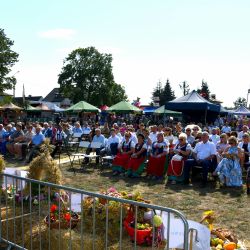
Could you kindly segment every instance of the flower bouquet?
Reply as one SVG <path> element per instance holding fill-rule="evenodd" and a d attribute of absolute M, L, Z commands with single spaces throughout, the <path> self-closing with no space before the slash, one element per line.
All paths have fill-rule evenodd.
<path fill-rule="evenodd" d="M 76 227 L 79 220 L 79 218 L 78 214 L 73 211 L 72 211 L 64 206 L 59 210 L 58 206 L 54 204 L 50 207 L 50 215 L 47 215 L 44 220 L 45 224 L 52 229 L 59 229 L 59 227 L 62 229 L 66 229 L 70 228 L 72 229 Z"/>

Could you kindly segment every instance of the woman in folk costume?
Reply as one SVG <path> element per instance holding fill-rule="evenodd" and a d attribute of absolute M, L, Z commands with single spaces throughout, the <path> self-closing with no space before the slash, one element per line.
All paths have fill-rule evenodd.
<path fill-rule="evenodd" d="M 184 174 L 183 170 L 185 166 L 185 163 L 192 151 L 192 147 L 191 146 L 187 141 L 187 136 L 185 133 L 181 133 L 178 138 L 178 142 L 175 146 L 174 151 L 173 149 L 174 155 L 170 161 L 167 173 L 168 177 L 168 181 L 171 181 L 171 184 L 176 184 L 176 182 L 183 182 L 184 180 Z"/>
<path fill-rule="evenodd" d="M 128 170 L 126 174 L 127 176 L 132 177 L 139 177 L 143 171 L 144 169 L 144 163 L 146 158 L 147 150 L 147 146 L 145 142 L 145 139 L 143 134 L 137 134 L 138 142 L 135 146 L 135 152 L 132 154 L 130 159 L 128 163 Z"/>
<path fill-rule="evenodd" d="M 157 136 L 157 141 L 152 144 L 152 150 L 149 160 L 147 168 L 147 178 L 151 178 L 156 179 L 162 178 L 165 174 L 167 169 L 167 157 L 166 157 L 168 153 L 168 144 L 165 140 L 164 142 L 164 137 L 163 133 L 158 133 Z"/>
<path fill-rule="evenodd" d="M 118 153 L 114 159 L 112 164 L 113 166 L 113 175 L 118 175 L 125 172 L 128 168 L 128 164 L 130 157 L 134 152 L 135 146 L 134 142 L 131 139 L 131 134 L 130 132 L 126 132 L 124 137 L 125 139 L 120 143 L 119 148 L 119 152 Z"/>

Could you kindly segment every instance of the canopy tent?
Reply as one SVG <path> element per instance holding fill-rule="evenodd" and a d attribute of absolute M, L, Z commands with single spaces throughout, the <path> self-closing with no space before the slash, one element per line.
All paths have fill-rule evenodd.
<path fill-rule="evenodd" d="M 10 102 L 9 104 L 6 104 L 0 107 L 0 110 L 9 110 L 20 111 L 24 109 L 20 107 L 15 105 L 14 104 Z"/>
<path fill-rule="evenodd" d="M 62 108 L 61 108 L 55 104 L 51 102 L 41 102 L 44 104 L 52 111 L 57 112 L 63 112 L 66 110 Z"/>
<path fill-rule="evenodd" d="M 194 90 L 193 91 L 183 97 L 177 98 L 165 104 L 165 108 L 171 110 L 179 111 L 184 113 L 190 119 L 195 120 L 193 119 L 200 120 L 203 115 L 206 124 L 208 114 L 209 112 L 209 119 L 215 119 L 215 114 L 218 114 L 220 111 L 220 105 L 217 105 L 210 102 L 201 96 Z"/>
<path fill-rule="evenodd" d="M 92 112 L 97 113 L 101 111 L 96 107 L 84 101 L 81 101 L 77 103 L 65 110 L 65 112 Z"/>
<path fill-rule="evenodd" d="M 40 110 L 38 110 L 34 107 L 28 104 L 25 110 L 28 112 L 37 112 Z"/>
<path fill-rule="evenodd" d="M 232 112 L 230 111 L 225 109 L 224 107 L 220 106 L 220 114 L 223 115 L 227 115 Z"/>
<path fill-rule="evenodd" d="M 245 107 L 243 106 L 241 106 L 235 110 L 231 111 L 232 114 L 237 115 L 241 115 L 250 116 L 250 110 L 249 110 Z"/>
<path fill-rule="evenodd" d="M 179 111 L 190 110 L 208 110 L 220 113 L 220 106 L 212 103 L 207 100 L 201 96 L 194 90 L 193 91 L 186 95 L 182 97 L 174 99 L 174 100 L 167 103 L 166 104 L 166 109 Z"/>
<path fill-rule="evenodd" d="M 154 114 L 164 114 L 168 116 L 181 116 L 182 114 L 182 112 L 179 112 L 165 109 L 165 105 L 164 105 L 160 107 L 154 111 Z"/>
<path fill-rule="evenodd" d="M 51 111 L 51 110 L 46 104 L 42 103 L 36 107 L 36 109 L 38 112 L 47 111 Z"/>
<path fill-rule="evenodd" d="M 107 112 L 111 112 L 124 113 L 142 113 L 142 110 L 131 104 L 128 102 L 122 101 L 114 105 L 107 109 Z"/>

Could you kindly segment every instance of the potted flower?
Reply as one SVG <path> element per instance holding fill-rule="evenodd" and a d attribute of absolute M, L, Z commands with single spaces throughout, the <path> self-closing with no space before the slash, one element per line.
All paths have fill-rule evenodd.
<path fill-rule="evenodd" d="M 72 229 L 76 227 L 79 220 L 79 215 L 73 211 L 63 205 L 60 211 L 58 205 L 52 204 L 50 208 L 50 215 L 47 215 L 44 220 L 46 224 L 46 225 L 52 229 L 59 229 L 59 225 L 61 229 L 66 229 L 70 228 Z"/>

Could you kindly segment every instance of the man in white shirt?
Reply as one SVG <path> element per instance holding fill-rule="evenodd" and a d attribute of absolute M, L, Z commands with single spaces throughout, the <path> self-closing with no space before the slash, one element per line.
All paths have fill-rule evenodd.
<path fill-rule="evenodd" d="M 221 132 L 224 133 L 231 133 L 231 128 L 228 124 L 228 123 L 227 121 L 223 127 L 222 126 Z"/>
<path fill-rule="evenodd" d="M 156 142 L 157 140 L 157 133 L 158 135 L 157 131 L 157 127 L 158 126 L 154 125 L 151 127 L 151 131 L 149 137 L 151 139 L 152 143 Z"/>
<path fill-rule="evenodd" d="M 108 139 L 104 149 L 101 150 L 100 155 L 103 156 L 106 154 L 111 155 L 116 155 L 118 151 L 118 146 L 120 143 L 120 138 L 117 136 L 114 128 L 111 128 L 110 133 L 111 131 L 111 135 Z"/>
<path fill-rule="evenodd" d="M 201 187 L 206 187 L 207 182 L 207 178 L 208 172 L 209 170 L 213 171 L 215 168 L 215 162 L 216 148 L 215 144 L 209 141 L 209 135 L 207 132 L 203 132 L 201 137 L 202 141 L 196 144 L 196 145 L 193 151 L 194 161 L 187 161 L 184 171 L 184 182 L 185 184 L 189 184 L 189 176 L 191 167 L 196 166 L 194 165 L 201 166 L 202 166 L 202 175 L 203 173 L 202 183 Z"/>
<path fill-rule="evenodd" d="M 213 142 L 216 146 L 219 141 L 220 141 L 220 137 L 217 133 L 217 128 L 212 128 L 212 132 L 210 136 L 209 135 L 209 140 Z"/>

